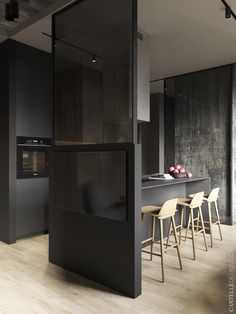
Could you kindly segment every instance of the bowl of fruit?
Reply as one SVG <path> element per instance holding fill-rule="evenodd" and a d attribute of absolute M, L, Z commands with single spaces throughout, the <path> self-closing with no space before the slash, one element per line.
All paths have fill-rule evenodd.
<path fill-rule="evenodd" d="M 187 171 L 186 171 L 185 167 L 178 164 L 179 165 L 173 166 L 172 165 L 169 169 L 169 173 L 175 178 L 183 178 L 187 177 L 188 178 L 192 178 L 192 173 L 191 173 Z"/>

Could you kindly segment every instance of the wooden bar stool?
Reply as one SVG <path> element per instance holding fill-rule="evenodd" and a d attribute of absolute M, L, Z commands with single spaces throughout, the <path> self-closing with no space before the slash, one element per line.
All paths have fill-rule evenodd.
<path fill-rule="evenodd" d="M 185 239 L 187 238 L 192 239 L 193 254 L 193 258 L 195 261 L 196 257 L 195 240 L 195 236 L 200 233 L 202 233 L 206 250 L 207 251 L 208 250 L 207 245 L 205 232 L 205 228 L 203 220 L 202 211 L 201 207 L 203 202 L 204 192 L 199 192 L 194 195 L 192 199 L 178 198 L 178 205 L 189 208 L 188 224 L 187 225 Z M 191 229 L 192 236 L 188 238 L 188 231 Z M 196 225 L 195 226 L 195 221 L 197 221 L 197 225 L 200 219 L 201 225 L 202 226 Z M 194 213 L 195 215 L 197 210 L 197 217 L 194 217 Z M 196 228 L 197 230 L 194 229 Z"/>
<path fill-rule="evenodd" d="M 221 228 L 219 213 L 217 202 L 217 201 L 219 197 L 219 187 L 216 188 L 212 189 L 213 190 L 209 193 L 211 194 L 204 194 L 203 200 L 207 202 L 208 206 L 208 209 L 209 221 L 204 221 L 204 224 L 208 224 L 209 226 L 204 228 L 210 230 L 210 235 L 211 247 L 213 247 L 213 227 L 214 225 L 218 225 L 219 233 L 221 242 L 223 240 Z M 212 211 L 214 207 L 216 213 L 217 219 L 214 223 L 212 220 Z M 193 197 L 194 195 L 195 194 L 191 194 L 190 197 Z M 215 204 L 214 205 L 214 206 L 211 205 Z"/>
<path fill-rule="evenodd" d="M 151 237 L 143 241 L 142 240 L 142 244 L 149 242 L 151 242 L 151 250 L 147 251 L 142 249 L 142 253 L 143 252 L 150 254 L 150 261 L 153 255 L 160 256 L 161 258 L 162 278 L 162 282 L 164 282 L 164 253 L 168 251 L 171 248 L 176 248 L 180 266 L 180 269 L 182 269 L 182 265 L 178 242 L 174 217 L 176 210 L 177 203 L 177 199 L 173 199 L 165 202 L 162 207 L 156 206 L 146 206 L 142 207 L 142 215 L 146 214 L 152 216 L 152 232 Z M 171 245 L 166 245 L 169 247 L 164 248 L 164 241 L 163 224 L 163 220 L 167 219 L 170 218 L 175 239 L 175 243 Z M 155 234 L 156 218 L 159 222 L 160 232 L 160 242 L 155 240 Z M 153 243 L 160 243 L 160 254 L 153 252 Z"/>

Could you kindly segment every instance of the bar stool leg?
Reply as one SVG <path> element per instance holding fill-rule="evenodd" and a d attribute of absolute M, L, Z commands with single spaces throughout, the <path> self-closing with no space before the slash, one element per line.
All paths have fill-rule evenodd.
<path fill-rule="evenodd" d="M 201 205 L 199 208 L 200 217 L 203 231 L 203 235 L 205 246 L 207 252 L 208 250 L 207 245 L 205 232 L 205 228 L 203 219 Z"/>
<path fill-rule="evenodd" d="M 182 263 L 180 254 L 178 240 L 176 231 L 176 227 L 174 217 L 172 216 L 171 218 L 173 229 L 175 239 L 177 252 L 180 266 L 181 271 L 182 269 Z"/>
<path fill-rule="evenodd" d="M 194 260 L 196 259 L 195 244 L 195 238 L 194 223 L 194 219 L 193 212 L 192 208 L 190 209 L 191 223 L 192 239 L 193 254 L 193 258 Z"/>
<path fill-rule="evenodd" d="M 181 220 L 180 224 L 179 239 L 179 244 L 181 244 L 182 229 L 183 225 L 183 221 L 184 215 L 183 216 L 184 212 L 183 213 L 184 209 L 182 206 L 181 211 Z"/>
<path fill-rule="evenodd" d="M 190 227 L 191 215 L 191 211 L 190 209 L 188 220 L 187 229 L 186 227 L 185 241 L 186 241 L 188 233 Z"/>
<path fill-rule="evenodd" d="M 197 229 L 197 233 L 199 229 L 199 212 L 198 210 L 197 219 L 197 228 L 196 226 Z"/>
<path fill-rule="evenodd" d="M 164 254 L 163 239 L 163 220 L 161 219 L 159 219 L 160 223 L 160 246 L 161 256 L 161 260 L 162 276 L 162 281 L 164 284 Z"/>
<path fill-rule="evenodd" d="M 209 217 L 209 221 L 210 235 L 211 247 L 213 247 L 213 228 L 212 223 L 211 208 L 211 203 L 208 202 L 208 209 Z"/>
<path fill-rule="evenodd" d="M 219 231 L 221 242 L 223 240 L 222 233 L 221 229 L 220 220 L 218 209 L 217 203 L 215 200 L 215 207 L 217 216 L 218 224 Z"/>
<path fill-rule="evenodd" d="M 153 216 L 152 221 L 152 233 L 151 248 L 150 261 L 152 261 L 153 253 L 153 246 L 155 238 L 155 216 Z"/>
<path fill-rule="evenodd" d="M 171 225 L 172 223 L 170 219 L 169 229 L 168 230 L 168 235 L 166 243 L 166 249 L 168 247 L 170 235 L 171 235 Z"/>

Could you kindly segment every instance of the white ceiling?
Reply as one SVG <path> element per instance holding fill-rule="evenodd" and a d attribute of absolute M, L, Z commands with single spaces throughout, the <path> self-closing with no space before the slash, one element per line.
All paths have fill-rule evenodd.
<path fill-rule="evenodd" d="M 48 15 L 40 20 L 21 31 L 12 36 L 12 39 L 45 51 L 50 52 L 51 52 L 51 38 L 41 33 L 47 33 L 45 34 L 51 35 L 51 15 Z"/>
<path fill-rule="evenodd" d="M 50 36 L 51 34 L 51 15 L 57 11 L 61 9 L 67 5 L 75 1 L 76 0 L 53 0 L 53 4 L 42 10 L 35 16 L 31 20 L 27 21 L 27 23 L 20 25 L 19 29 L 16 30 L 9 33 L 9 37 L 15 40 L 29 45 L 42 50 L 49 52 L 51 52 L 51 41 L 50 37 L 43 35 L 42 33 L 46 33 Z"/>
<path fill-rule="evenodd" d="M 236 62 L 236 22 L 233 18 L 229 19 L 225 19 L 224 14 L 224 7 L 220 0 L 139 0 L 139 27 L 150 34 L 150 50 L 151 72 L 151 79 L 158 79 L 221 65 Z M 236 13 L 236 0 L 227 1 Z"/>
<path fill-rule="evenodd" d="M 139 15 L 138 19 L 139 23 L 139 27 L 150 35 L 150 50 L 151 72 L 151 79 L 158 79 L 225 64 L 236 62 L 236 22 L 233 18 L 229 19 L 225 19 L 224 14 L 224 7 L 220 0 L 138 0 Z M 51 48 L 50 38 L 42 34 L 42 31 L 51 35 L 51 17 L 50 14 L 12 36 L 12 38 L 35 47 L 49 52 Z M 235 12 L 236 12 L 236 0 L 227 0 Z"/>

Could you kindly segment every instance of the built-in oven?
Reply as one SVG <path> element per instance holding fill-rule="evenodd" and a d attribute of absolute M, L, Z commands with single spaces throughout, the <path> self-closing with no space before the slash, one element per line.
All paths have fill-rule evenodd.
<path fill-rule="evenodd" d="M 17 179 L 29 178 L 42 177 L 48 177 L 48 157 L 49 149 L 51 145 L 51 139 L 47 138 L 43 138 L 21 137 L 17 137 Z"/>

